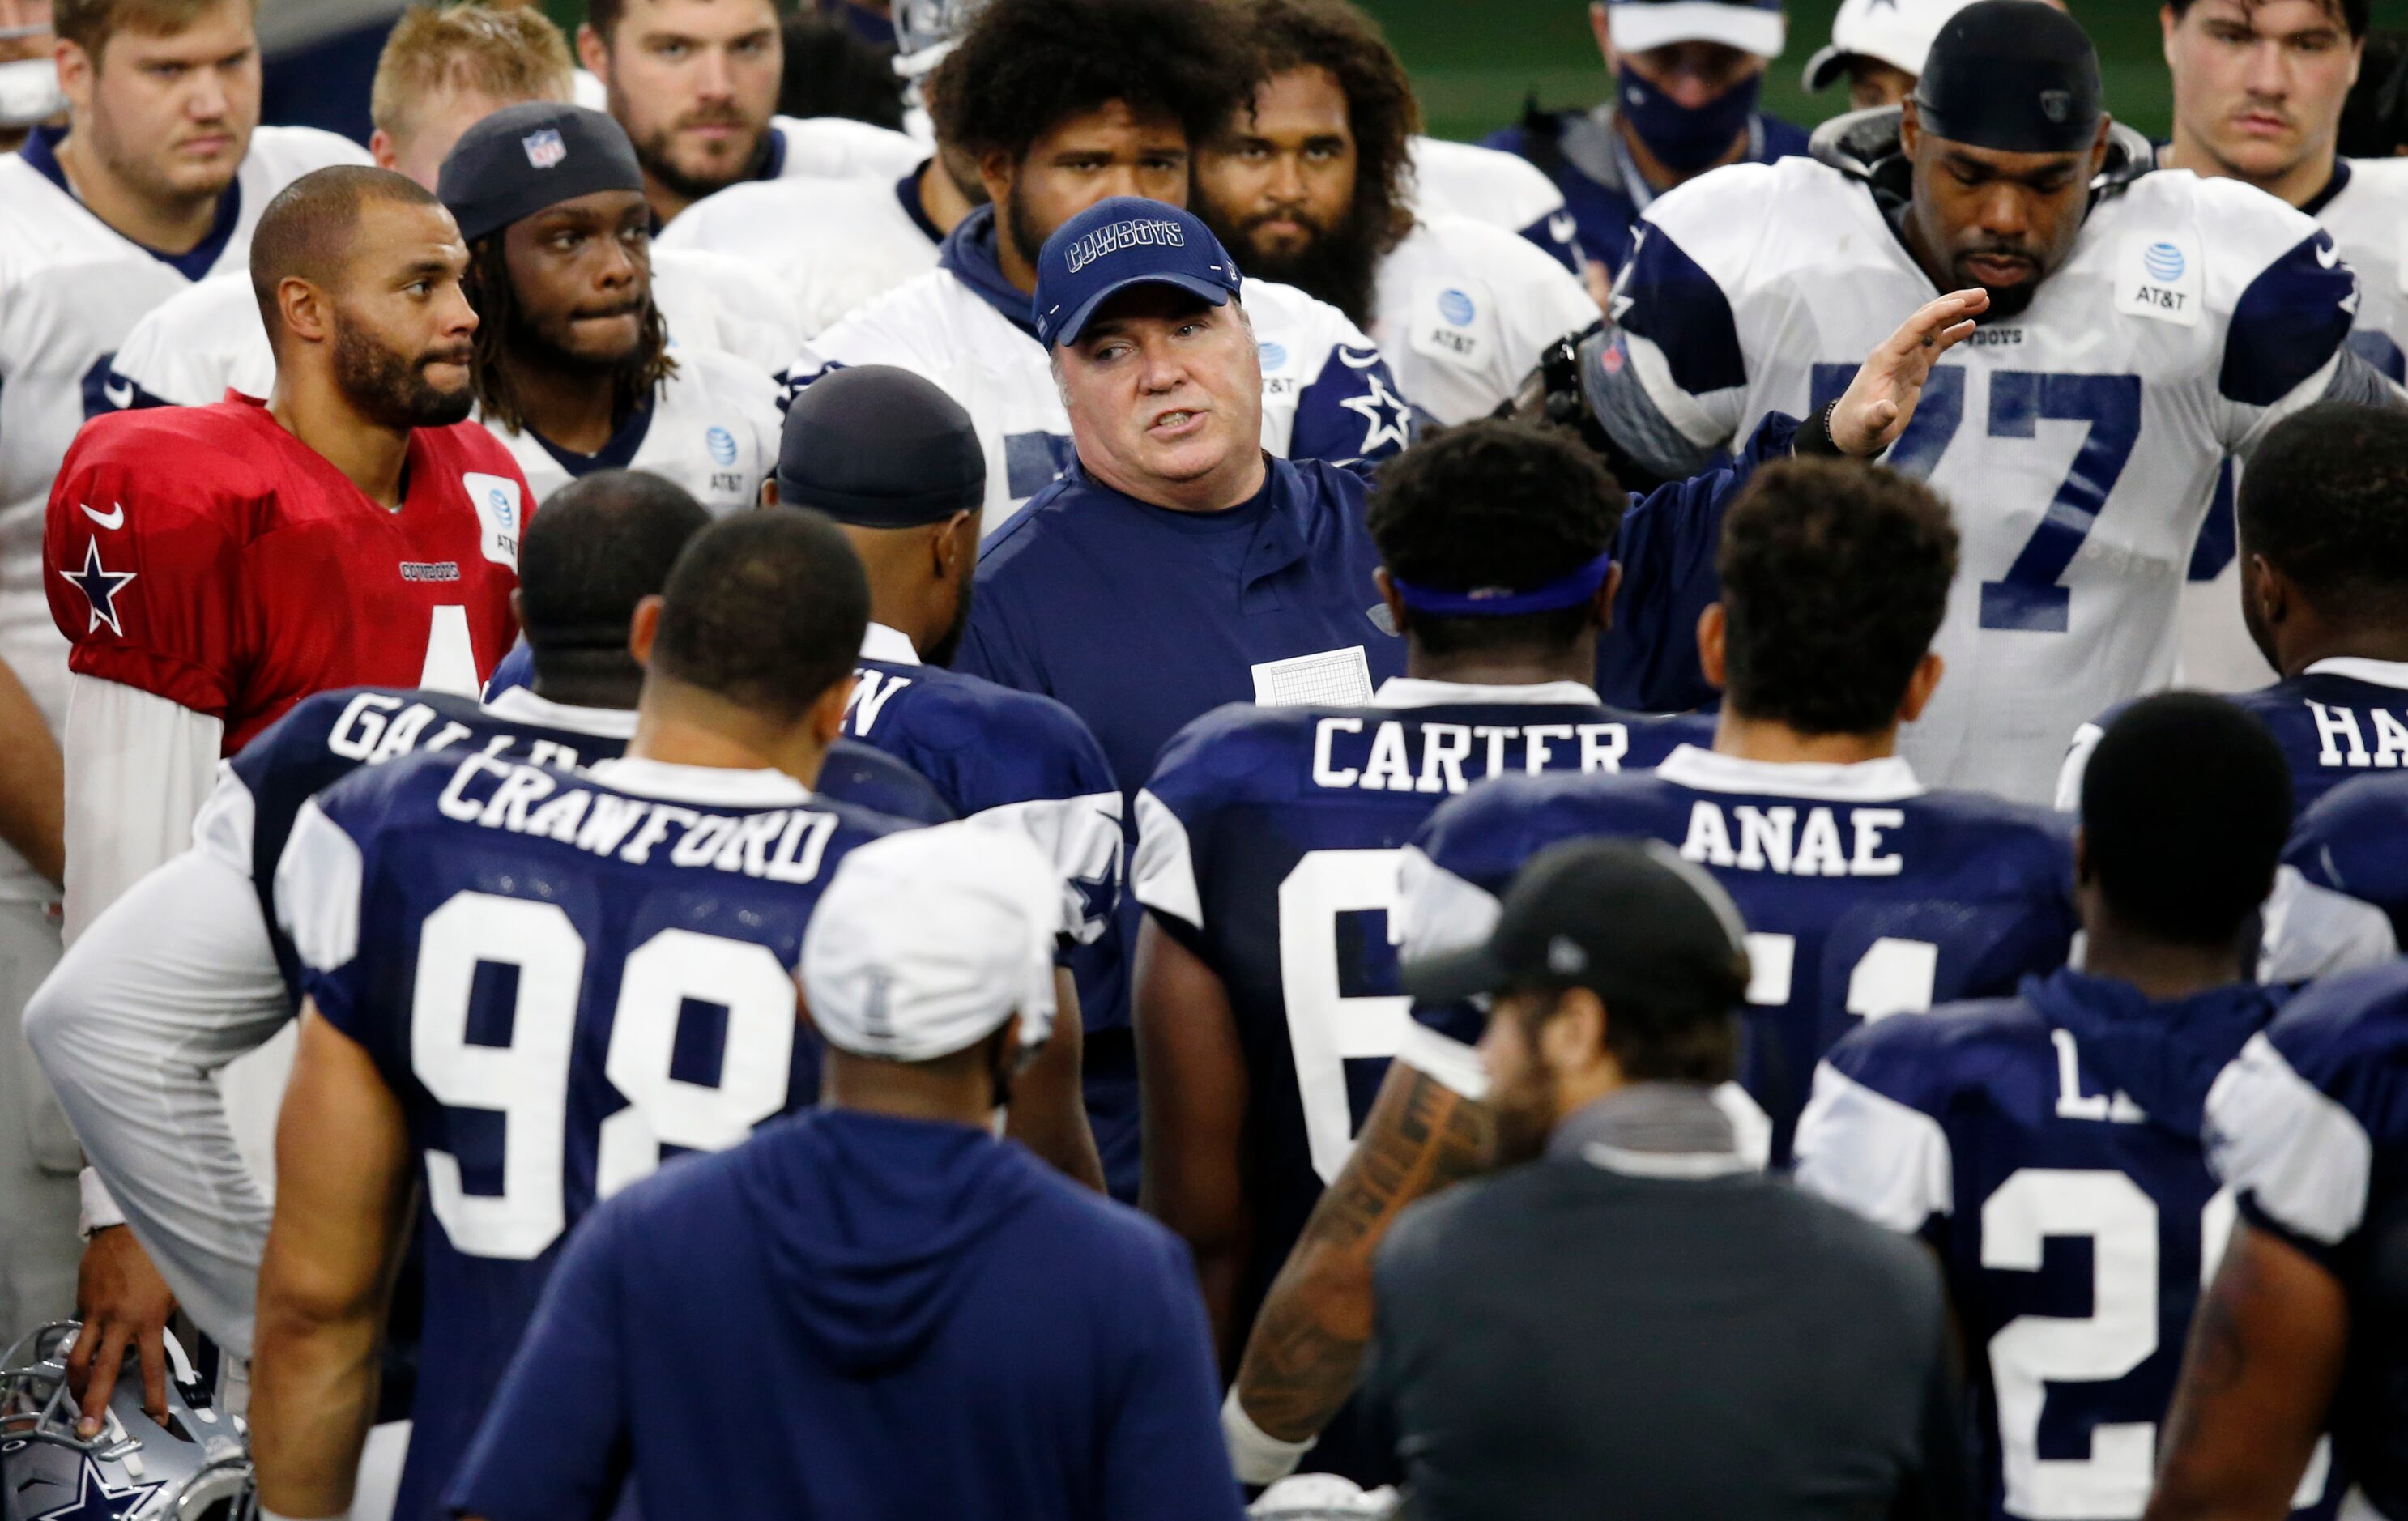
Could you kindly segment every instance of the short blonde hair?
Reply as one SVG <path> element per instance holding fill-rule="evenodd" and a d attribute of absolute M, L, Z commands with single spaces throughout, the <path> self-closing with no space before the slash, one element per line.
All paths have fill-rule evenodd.
<path fill-rule="evenodd" d="M 56 36 L 78 45 L 98 65 L 107 43 L 118 31 L 130 30 L 150 36 L 169 36 L 184 30 L 223 0 L 53 0 L 52 29 Z M 242 0 L 246 7 L 255 18 L 258 0 Z"/>
<path fill-rule="evenodd" d="M 470 91 L 508 103 L 537 99 L 565 101 L 572 96 L 573 65 L 566 40 L 560 29 L 534 7 L 498 8 L 471 1 L 457 5 L 418 4 L 406 12 L 386 40 L 371 87 L 370 112 L 374 126 L 389 135 L 402 135 L 411 104 L 437 90 Z"/>

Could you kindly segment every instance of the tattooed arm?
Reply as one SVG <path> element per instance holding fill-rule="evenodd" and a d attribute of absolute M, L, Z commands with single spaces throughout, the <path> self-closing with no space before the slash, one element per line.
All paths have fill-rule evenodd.
<path fill-rule="evenodd" d="M 2325 1422 L 2344 1359 L 2349 1326 L 2348 1303 L 2343 1285 L 2313 1259 L 2279 1236 L 2243 1221 L 2237 1225 L 2213 1284 L 2200 1304 L 2166 1430 L 2166 1449 L 2145 1521 L 2273 1521 L 2286 1515 Z"/>
<path fill-rule="evenodd" d="M 1484 1105 L 1466 1098 L 1400 1059 L 1391 1064 L 1369 1117 L 1344 1169 L 1320 1199 L 1262 1307 L 1246 1347 L 1235 1399 L 1258 1428 L 1282 1441 L 1301 1442 L 1315 1436 L 1353 1392 L 1372 1326 L 1372 1257 L 1389 1227 L 1407 1206 L 1485 1168 L 1491 1118 Z"/>

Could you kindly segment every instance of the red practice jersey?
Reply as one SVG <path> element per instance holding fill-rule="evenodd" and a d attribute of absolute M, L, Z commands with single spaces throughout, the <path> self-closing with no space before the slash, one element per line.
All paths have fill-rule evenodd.
<path fill-rule="evenodd" d="M 529 498 L 513 457 L 475 422 L 411 434 L 405 501 L 396 512 L 371 501 L 329 463 L 279 425 L 262 404 L 231 395 L 220 405 L 107 414 L 84 427 L 68 452 L 50 496 L 44 546 L 50 613 L 72 645 L 71 670 L 140 689 L 223 721 L 223 752 L 230 755 L 304 696 L 350 685 L 425 686 L 474 695 L 517 637 L 509 603 Z"/>

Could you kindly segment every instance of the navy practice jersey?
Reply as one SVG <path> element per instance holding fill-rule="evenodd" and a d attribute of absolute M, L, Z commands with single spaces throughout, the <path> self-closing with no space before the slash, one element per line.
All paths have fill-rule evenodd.
<path fill-rule="evenodd" d="M 2216 1082 L 2208 1098 L 2206 1134 L 2211 1166 L 2253 1227 L 2272 1231 L 2327 1268 L 2348 1293 L 2349 1355 L 2330 1407 L 2336 1458 L 2383 1515 L 2408 1518 L 2408 1276 L 2400 1267 L 2408 1257 L 2408 962 L 2324 980 L 2301 993 Z"/>
<path fill-rule="evenodd" d="M 574 708 L 547 701 L 522 688 L 485 705 L 465 696 L 422 690 L 363 687 L 322 693 L 305 699 L 222 766 L 217 788 L 194 823 L 195 844 L 251 879 L 280 972 L 298 1001 L 299 969 L 290 939 L 277 921 L 272 897 L 275 871 L 296 816 L 308 799 L 358 768 L 423 752 L 456 750 L 549 767 L 572 768 L 620 755 L 635 729 L 633 710 Z"/>
<path fill-rule="evenodd" d="M 2195 1308 L 2235 1220 L 2234 1198 L 2211 1177 L 2200 1136 L 2203 1102 L 2214 1076 L 2276 1015 L 2285 992 L 2236 984 L 2171 1003 L 2154 1003 L 2130 985 L 2064 970 L 2027 982 L 2019 997 L 1868 1025 L 1836 1044 L 1821 1067 L 1796 1140 L 1799 1184 L 1880 1224 L 1930 1241 L 1943 1265 L 1978 1396 L 1988 1514 L 2001 1521 L 2075 1516 L 2111 1521 L 2143 1514 Z M 2321 1453 L 2300 1499 L 2328 1515 L 2329 1455 Z"/>
<path fill-rule="evenodd" d="M 1817 1059 L 1861 1022 L 1928 1011 L 1938 1001 L 2005 994 L 2025 975 L 2062 966 L 2074 930 L 2069 825 L 2056 816 L 1979 795 L 1925 791 L 1899 756 L 1848 766 L 1766 764 L 1682 746 L 1649 777 L 1506 779 L 1439 810 L 1406 855 L 1406 952 L 1412 956 L 1451 951 L 1484 936 L 1514 872 L 1546 846 L 1570 838 L 1658 838 L 1710 869 L 1730 893 L 1747 924 L 1752 977 L 1742 1082 L 1772 1122 L 1771 1160 L 1782 1164 Z M 1399 1054 L 1438 1079 L 1476 1091 L 1480 1016 L 1468 1005 L 1415 1006 L 1416 1029 Z"/>
<path fill-rule="evenodd" d="M 1492 776 L 1544 771 L 1606 772 L 1649 768 L 1700 727 L 1697 720 L 1637 717 L 1605 708 L 1579 682 L 1498 688 L 1398 678 L 1383 684 L 1375 708 L 1269 709 L 1232 704 L 1194 722 L 1172 739 L 1137 804 L 1140 837 L 1132 890 L 1156 923 L 1213 969 L 1227 991 L 1250 1079 L 1247 1189 L 1254 1214 L 1251 1257 L 1237 1292 L 1239 1321 L 1248 1321 L 1325 1186 L 1341 1169 L 1409 1020 L 1391 937 L 1403 847 L 1437 806 Z"/>
<path fill-rule="evenodd" d="M 961 815 L 929 780 L 907 764 L 900 763 L 872 746 L 840 739 L 828 749 L 815 790 L 864 809 L 919 824 L 951 823 Z M 534 673 L 531 649 L 523 641 L 503 658 L 483 690 L 488 704 L 513 691 L 531 690 Z"/>
<path fill-rule="evenodd" d="M 795 977 L 807 919 L 843 854 L 906 824 L 813 794 L 780 772 L 711 769 L 621 759 L 572 773 L 476 754 L 431 753 L 358 771 L 303 807 L 277 875 L 276 906 L 302 962 L 303 987 L 328 1023 L 365 1049 L 403 1105 L 423 1175 L 423 1239 L 427 1284 L 415 1423 L 396 1514 L 410 1521 L 439 1514 L 438 1497 L 499 1381 L 569 1227 L 595 1201 L 650 1175 L 675 1151 L 725 1149 L 770 1116 L 810 1105 L 818 1095 L 818 1047 L 798 1034 Z"/>
<path fill-rule="evenodd" d="M 2284 750 L 2293 781 L 2295 808 L 2301 814 L 2330 790 L 2356 778 L 2395 771 L 2408 764 L 2408 664 L 2353 657 L 2334 657 L 2315 662 L 2299 675 L 2229 698 L 2265 722 Z M 2062 810 L 2078 810 L 2080 782 L 2089 755 L 2107 726 L 2124 710 L 2118 707 L 2081 728 L 2074 737 L 2059 778 L 2056 803 Z"/>
<path fill-rule="evenodd" d="M 1114 927 L 1123 877 L 1123 797 L 1098 742 L 1079 717 L 1054 699 L 920 662 L 909 637 L 882 624 L 870 625 L 844 733 L 928 778 L 956 815 L 1013 827 L 1027 835 L 1055 866 L 1064 884 L 1063 960 L 1073 974 L 1084 1029 L 1112 1028 L 1127 1025 L 1126 950 Z"/>

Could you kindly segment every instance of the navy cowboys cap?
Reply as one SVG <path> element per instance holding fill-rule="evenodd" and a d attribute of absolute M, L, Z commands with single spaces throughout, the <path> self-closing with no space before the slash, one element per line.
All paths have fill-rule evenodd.
<path fill-rule="evenodd" d="M 538 101 L 503 108 L 469 127 L 444 160 L 438 174 L 437 196 L 459 223 L 464 239 L 471 242 L 565 201 L 603 191 L 643 191 L 642 171 L 625 131 L 607 113 L 567 104 Z"/>
<path fill-rule="evenodd" d="M 1039 254 L 1033 313 L 1039 338 L 1057 347 L 1075 343 L 1104 302 L 1123 291 L 1143 284 L 1165 284 L 1182 289 L 1214 306 L 1225 305 L 1240 291 L 1240 276 L 1234 259 L 1197 216 L 1166 203 L 1136 197 L 1113 197 L 1096 204 L 1063 224 L 1046 241 Z"/>
<path fill-rule="evenodd" d="M 1611 1007 L 1617 998 L 1666 1012 L 1724 1013 L 1742 1001 L 1750 978 L 1743 920 L 1723 886 L 1663 842 L 1588 839 L 1556 844 L 1526 863 L 1504 896 L 1497 923 L 1485 942 L 1458 952 L 1408 962 L 1401 968 L 1402 989 L 1415 1000 L 1451 1002 L 1525 988 L 1582 986 L 1597 992 Z"/>
<path fill-rule="evenodd" d="M 2104 114 L 2100 62 L 2092 43 L 2074 18 L 2038 0 L 1979 0 L 1949 18 L 1933 41 L 1913 97 L 1923 128 L 1940 138 L 2000 151 L 2058 154 L 2089 149 Z"/>

